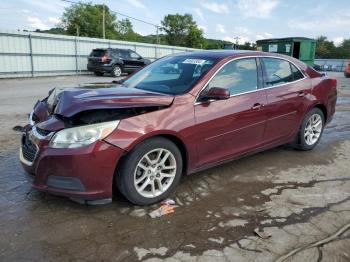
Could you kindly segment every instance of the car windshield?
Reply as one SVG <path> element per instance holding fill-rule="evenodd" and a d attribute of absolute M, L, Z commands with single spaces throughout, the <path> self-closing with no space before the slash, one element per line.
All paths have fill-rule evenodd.
<path fill-rule="evenodd" d="M 169 94 L 175 94 L 173 95 L 184 93 L 192 88 L 205 73 L 215 64 L 216 60 L 212 59 L 184 56 L 174 56 L 160 59 L 161 60 L 156 61 L 124 81 L 123 85 L 130 87 L 151 91 Z"/>

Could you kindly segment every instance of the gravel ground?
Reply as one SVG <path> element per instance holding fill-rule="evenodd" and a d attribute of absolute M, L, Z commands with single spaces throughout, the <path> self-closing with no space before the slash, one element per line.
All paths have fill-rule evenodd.
<path fill-rule="evenodd" d="M 26 123 L 27 114 L 37 99 L 44 97 L 53 86 L 68 86 L 80 83 L 109 81 L 113 78 L 87 76 L 0 80 L 0 261 L 7 261 L 210 261 L 350 261 L 350 255 L 350 102 L 350 79 L 345 79 L 341 73 L 332 73 L 338 80 L 339 93 L 336 113 L 332 122 L 328 125 L 318 146 L 311 152 L 299 152 L 286 147 L 279 147 L 183 178 L 172 198 L 176 200 L 179 206 L 173 214 L 152 220 L 147 214 L 157 206 L 141 207 L 131 205 L 122 196 L 117 195 L 112 204 L 101 206 L 87 206 L 74 203 L 65 198 L 40 193 L 30 189 L 18 160 L 19 134 L 11 130 L 13 126 Z M 262 239 L 253 232 L 256 227 L 271 235 L 269 239 Z"/>

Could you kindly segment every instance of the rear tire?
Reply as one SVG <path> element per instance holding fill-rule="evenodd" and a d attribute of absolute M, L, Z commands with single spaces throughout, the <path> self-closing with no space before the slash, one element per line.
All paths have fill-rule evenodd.
<path fill-rule="evenodd" d="M 312 150 L 318 143 L 322 135 L 325 121 L 323 112 L 318 108 L 314 108 L 308 112 L 305 116 L 297 136 L 296 141 L 294 145 L 295 148 L 303 151 Z"/>
<path fill-rule="evenodd" d="M 105 74 L 102 72 L 95 72 L 93 73 L 97 76 L 103 76 Z"/>
<path fill-rule="evenodd" d="M 121 66 L 117 65 L 116 64 L 113 68 L 111 74 L 112 72 L 112 76 L 116 77 L 120 77 L 122 73 L 122 69 Z"/>
<path fill-rule="evenodd" d="M 138 145 L 125 157 L 117 171 L 116 178 L 116 185 L 121 193 L 131 202 L 138 205 L 148 205 L 156 203 L 166 198 L 174 189 L 178 183 L 182 174 L 182 168 L 183 166 L 181 153 L 176 145 L 169 140 L 161 137 L 157 137 L 143 141 Z"/>

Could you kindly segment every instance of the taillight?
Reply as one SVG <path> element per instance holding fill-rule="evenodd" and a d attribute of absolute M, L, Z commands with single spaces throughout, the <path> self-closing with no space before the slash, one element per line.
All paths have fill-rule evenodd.
<path fill-rule="evenodd" d="M 101 57 L 101 62 L 107 62 L 109 58 L 108 55 L 105 55 Z"/>

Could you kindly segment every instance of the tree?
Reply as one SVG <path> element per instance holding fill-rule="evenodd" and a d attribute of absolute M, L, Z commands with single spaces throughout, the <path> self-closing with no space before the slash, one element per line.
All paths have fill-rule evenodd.
<path fill-rule="evenodd" d="M 105 11 L 105 34 L 106 38 L 113 39 L 117 38 L 117 29 L 116 15 L 112 13 L 108 7 L 104 5 L 97 4 L 95 5 L 82 3 L 78 3 L 66 8 L 63 14 L 62 19 L 62 24 L 66 30 L 67 34 L 72 35 L 76 35 L 78 31 L 80 36 L 91 37 L 102 37 L 102 30 L 103 8 Z"/>
<path fill-rule="evenodd" d="M 208 49 L 223 49 L 225 45 L 229 44 L 233 44 L 231 42 L 223 40 L 213 39 L 205 39 L 206 43 L 206 44 L 205 48 Z"/>
<path fill-rule="evenodd" d="M 161 22 L 162 26 L 161 30 L 166 31 L 166 39 L 168 44 L 172 45 L 194 47 L 199 47 L 204 45 L 203 31 L 199 29 L 196 23 L 193 19 L 192 15 L 188 14 L 182 15 L 178 13 L 174 15 L 170 14 L 164 17 L 164 18 Z"/>
<path fill-rule="evenodd" d="M 64 35 L 66 34 L 66 30 L 65 32 L 64 28 L 60 27 L 54 27 L 47 30 L 43 30 L 37 29 L 34 31 L 40 33 L 57 34 Z"/>
<path fill-rule="evenodd" d="M 103 35 L 103 11 L 105 18 L 105 37 L 108 39 L 118 39 L 132 41 L 137 41 L 140 36 L 133 31 L 133 25 L 129 19 L 124 19 L 117 21 L 116 15 L 105 5 L 98 4 L 94 5 L 90 3 L 77 3 L 65 9 L 62 18 L 62 25 L 67 35 L 76 35 L 88 37 L 94 37 L 101 38 Z"/>
<path fill-rule="evenodd" d="M 350 39 L 344 39 L 340 46 L 337 48 L 338 58 L 350 58 Z"/>
<path fill-rule="evenodd" d="M 190 25 L 188 29 L 188 33 L 186 37 L 186 46 L 196 48 L 204 48 L 205 42 L 205 40 L 203 36 L 203 31 L 196 26 L 194 25 Z"/>
<path fill-rule="evenodd" d="M 138 40 L 140 36 L 136 33 L 133 30 L 133 26 L 130 20 L 126 18 L 127 19 L 122 19 L 122 20 L 117 22 L 117 32 L 120 39 L 131 41 L 136 41 Z"/>
<path fill-rule="evenodd" d="M 245 50 L 256 50 L 256 45 L 255 43 L 245 42 L 244 44 L 238 45 L 238 49 Z"/>
<path fill-rule="evenodd" d="M 327 37 L 323 36 L 321 36 L 316 39 L 316 55 L 315 53 L 316 58 L 333 58 L 335 57 L 331 57 L 334 55 L 335 47 L 333 42 L 327 40 Z"/>

